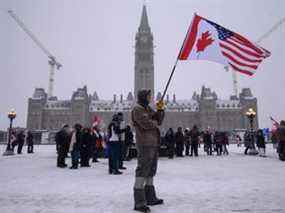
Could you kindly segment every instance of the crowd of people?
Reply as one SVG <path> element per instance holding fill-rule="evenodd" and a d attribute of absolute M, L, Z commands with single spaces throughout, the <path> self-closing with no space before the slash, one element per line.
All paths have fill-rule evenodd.
<path fill-rule="evenodd" d="M 103 157 L 109 157 L 109 174 L 121 174 L 121 170 L 126 169 L 123 165 L 124 160 L 131 160 L 130 148 L 134 143 L 134 136 L 130 126 L 128 125 L 121 127 L 124 123 L 123 114 L 119 112 L 114 115 L 106 133 L 100 130 L 97 124 L 91 128 L 84 128 L 79 124 L 75 124 L 72 130 L 68 125 L 64 125 L 61 130 L 57 133 L 55 138 L 58 156 L 57 162 L 57 166 L 61 168 L 67 167 L 65 161 L 70 151 L 72 162 L 71 169 L 77 169 L 79 164 L 83 167 L 90 167 L 89 161 L 98 162 L 99 153 L 104 153 Z M 173 159 L 174 157 L 193 156 L 197 157 L 199 154 L 198 148 L 204 143 L 204 151 L 209 155 L 229 155 L 227 147 L 229 144 L 229 137 L 227 132 L 206 130 L 201 132 L 195 124 L 192 128 L 193 129 L 178 127 L 176 133 L 171 127 L 161 138 L 161 145 L 165 145 L 167 149 L 167 154 L 169 159 Z M 244 133 L 243 140 L 237 133 L 234 137 L 235 142 L 239 148 L 243 143 L 245 148 L 244 153 L 246 156 L 252 148 L 257 147 L 256 154 L 262 157 L 266 157 L 266 141 L 262 130 L 260 129 L 252 134 L 249 130 Z M 18 154 L 22 154 L 23 148 L 26 144 L 27 148 L 27 153 L 34 153 L 34 139 L 33 134 L 29 131 L 20 130 L 17 134 L 16 130 L 11 132 L 11 144 L 12 150 Z M 276 131 L 272 132 L 271 140 L 278 153 L 280 160 L 285 160 L 285 121 L 281 121 L 279 126 Z"/>
<path fill-rule="evenodd" d="M 112 120 L 107 129 L 106 133 L 101 130 L 98 124 L 94 124 L 92 128 L 84 127 L 80 124 L 75 124 L 71 130 L 68 125 L 64 125 L 61 130 L 57 132 L 55 138 L 58 156 L 57 159 L 57 167 L 63 168 L 67 167 L 66 160 L 70 151 L 71 155 L 71 165 L 70 169 L 79 169 L 79 163 L 81 167 L 90 167 L 90 160 L 94 163 L 98 162 L 99 155 L 104 155 L 101 157 L 108 157 L 109 161 L 109 174 L 119 175 L 123 173 L 120 170 L 126 169 L 123 164 L 124 160 L 131 160 L 130 148 L 134 141 L 134 136 L 129 125 L 125 125 L 124 121 L 123 114 L 119 112 L 114 114 Z"/>
<path fill-rule="evenodd" d="M 30 131 L 26 131 L 22 130 L 17 133 L 16 131 L 12 130 L 11 133 L 11 138 L 10 145 L 13 152 L 14 152 L 16 147 L 17 147 L 17 154 L 22 154 L 23 147 L 26 145 L 27 145 L 27 153 L 29 154 L 34 153 L 34 139 L 33 135 Z"/>
<path fill-rule="evenodd" d="M 219 155 L 228 155 L 229 153 L 227 147 L 229 144 L 229 139 L 227 133 L 219 131 L 212 132 L 208 129 L 205 131 L 199 131 L 198 127 L 195 124 L 192 129 L 187 128 L 186 127 L 184 131 L 183 128 L 179 126 L 176 132 L 171 128 L 169 128 L 165 135 L 162 139 L 162 142 L 167 148 L 168 157 L 172 160 L 175 155 L 178 157 L 189 156 L 193 156 L 198 157 L 199 154 L 198 151 L 202 143 L 204 144 L 204 151 L 209 155 L 213 155 L 214 151 Z"/>
<path fill-rule="evenodd" d="M 122 170 L 126 169 L 123 164 L 125 160 L 131 160 L 130 148 L 134 143 L 134 135 L 129 125 L 125 125 L 124 121 L 123 114 L 119 112 L 113 115 L 111 123 L 109 124 L 106 132 L 101 131 L 97 124 L 91 128 L 82 127 L 80 124 L 75 124 L 71 131 L 69 125 L 64 125 L 61 130 L 57 133 L 55 138 L 56 142 L 58 156 L 57 161 L 57 166 L 61 168 L 67 167 L 65 160 L 68 156 L 69 151 L 71 154 L 71 169 L 78 169 L 79 163 L 81 167 L 90 167 L 90 162 L 98 162 L 99 154 L 104 153 L 101 157 L 105 157 L 109 159 L 109 165 L 108 169 L 110 174 L 122 174 Z M 199 157 L 199 148 L 203 143 L 203 149 L 208 155 L 212 155 L 216 153 L 217 156 L 228 155 L 229 136 L 227 132 L 219 131 L 212 131 L 209 129 L 201 132 L 195 124 L 191 129 L 187 128 L 178 127 L 176 133 L 171 127 L 161 138 L 161 145 L 165 145 L 167 151 L 167 155 L 170 160 L 176 157 L 192 156 Z M 253 148 L 259 156 L 266 157 L 266 143 L 263 131 L 260 129 L 252 134 L 249 130 L 245 132 L 243 139 L 237 134 L 234 137 L 235 142 L 239 148 L 243 143 L 245 148 L 244 153 L 246 156 Z M 285 160 L 285 152 L 284 148 L 285 136 L 285 123 L 281 122 L 280 126 L 276 132 L 272 136 L 272 141 L 275 145 L 279 141 L 278 146 L 276 145 L 280 160 Z M 22 132 L 16 135 L 12 133 L 12 143 L 13 149 L 18 144 L 18 153 L 22 153 L 21 152 L 25 139 L 24 133 Z M 33 136 L 28 132 L 26 138 L 26 142 L 28 146 L 28 153 L 33 153 Z"/>

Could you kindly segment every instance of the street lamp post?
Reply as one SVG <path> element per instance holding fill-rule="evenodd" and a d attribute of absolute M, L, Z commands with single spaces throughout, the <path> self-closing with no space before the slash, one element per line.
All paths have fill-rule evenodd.
<path fill-rule="evenodd" d="M 16 117 L 16 112 L 13 110 L 12 110 L 8 113 L 8 117 L 10 120 L 10 126 L 8 132 L 8 141 L 6 150 L 3 154 L 4 156 L 13 155 L 14 155 L 14 152 L 11 145 L 11 139 L 12 129 L 13 121 Z"/>
<path fill-rule="evenodd" d="M 251 146 L 249 150 L 249 155 L 257 155 L 258 153 L 258 152 L 255 147 L 254 138 L 254 130 L 253 125 L 254 119 L 256 116 L 256 112 L 251 108 L 249 108 L 249 109 L 246 113 L 247 118 L 249 119 L 251 136 Z"/>

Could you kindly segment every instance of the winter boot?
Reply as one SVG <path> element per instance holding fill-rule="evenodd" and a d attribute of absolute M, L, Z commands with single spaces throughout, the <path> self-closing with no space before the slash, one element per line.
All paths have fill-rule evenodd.
<path fill-rule="evenodd" d="M 147 205 L 158 205 L 163 204 L 163 199 L 158 199 L 156 196 L 156 194 L 155 189 L 153 185 L 146 185 L 145 188 L 145 193 L 146 197 Z"/>
<path fill-rule="evenodd" d="M 145 190 L 143 189 L 134 189 L 134 197 L 135 205 L 134 210 L 137 211 L 147 213 L 151 212 L 150 211 L 150 209 L 147 205 L 146 207 L 146 203 Z"/>

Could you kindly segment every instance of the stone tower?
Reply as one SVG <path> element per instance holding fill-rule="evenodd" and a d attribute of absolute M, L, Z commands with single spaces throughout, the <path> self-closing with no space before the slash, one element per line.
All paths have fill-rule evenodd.
<path fill-rule="evenodd" d="M 135 83 L 134 88 L 134 94 L 136 99 L 137 95 L 137 94 L 140 89 L 150 89 L 152 92 L 152 98 L 154 94 L 154 70 L 153 49 L 154 49 L 153 44 L 153 37 L 148 21 L 146 6 L 144 5 L 143 7 L 141 19 L 137 34 L 136 33 L 135 56 L 135 75 L 134 79 Z"/>

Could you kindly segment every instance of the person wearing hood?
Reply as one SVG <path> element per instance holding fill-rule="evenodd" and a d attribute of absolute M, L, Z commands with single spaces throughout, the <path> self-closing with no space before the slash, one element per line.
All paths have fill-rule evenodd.
<path fill-rule="evenodd" d="M 190 132 L 191 142 L 191 152 L 190 156 L 193 156 L 194 153 L 197 158 L 198 156 L 198 149 L 199 139 L 200 133 L 197 126 L 195 125 L 194 125 Z"/>
<path fill-rule="evenodd" d="M 26 139 L 27 147 L 27 153 L 34 153 L 33 148 L 34 142 L 32 133 L 29 131 L 28 130 Z"/>
<path fill-rule="evenodd" d="M 69 131 L 69 126 L 66 124 L 62 126 L 61 130 L 56 133 L 55 137 L 57 152 L 58 156 L 57 159 L 57 167 L 62 168 L 68 167 L 67 166 L 66 162 L 65 164 L 66 153 L 68 152 L 68 148 L 70 140 Z"/>
<path fill-rule="evenodd" d="M 18 145 L 17 152 L 18 154 L 22 154 L 22 149 L 24 145 L 25 140 L 25 136 L 24 131 L 20 131 L 18 135 L 17 134 L 17 139 Z"/>
<path fill-rule="evenodd" d="M 184 132 L 185 138 L 185 155 L 188 156 L 189 156 L 190 147 L 191 143 L 190 136 L 190 129 L 188 128 L 186 128 Z"/>
<path fill-rule="evenodd" d="M 244 154 L 247 155 L 248 151 L 251 147 L 251 136 L 249 131 L 246 131 L 244 135 L 244 143 L 245 149 Z"/>
<path fill-rule="evenodd" d="M 123 161 L 125 160 L 126 146 L 125 139 L 126 127 L 124 119 L 124 116 L 122 112 L 120 112 L 116 115 L 118 115 L 119 125 L 120 129 L 119 127 L 119 169 L 124 170 L 127 168 L 123 166 L 124 162 Z"/>
<path fill-rule="evenodd" d="M 155 188 L 153 184 L 153 177 L 155 176 L 157 169 L 158 156 L 160 144 L 160 132 L 158 126 L 161 125 L 164 118 L 164 104 L 162 100 L 156 104 L 156 112 L 148 105 L 152 102 L 151 90 L 143 90 L 138 91 L 137 103 L 132 110 L 131 115 L 133 125 L 135 129 L 136 135 L 136 146 L 138 154 L 137 161 L 136 175 L 134 187 L 134 210 L 142 212 L 150 212 L 148 205 L 156 205 L 163 204 L 163 200 L 156 197 L 156 193 Z"/>
<path fill-rule="evenodd" d="M 126 156 L 125 160 L 128 161 L 130 161 L 132 157 L 130 152 L 131 148 L 132 144 L 133 146 L 134 140 L 134 136 L 130 126 L 128 125 L 126 126 L 125 139 L 125 143 L 126 147 L 125 158 Z"/>
<path fill-rule="evenodd" d="M 213 150 L 212 143 L 212 135 L 209 129 L 208 129 L 204 132 L 203 136 L 203 140 L 206 152 L 207 152 L 207 155 L 212 155 Z"/>
<path fill-rule="evenodd" d="M 92 162 L 95 163 L 99 162 L 98 160 L 100 148 L 99 145 L 100 145 L 100 141 L 102 141 L 102 137 L 100 133 L 100 131 L 98 127 L 98 125 L 93 125 L 93 127 L 91 131 L 91 152 Z"/>
<path fill-rule="evenodd" d="M 174 132 L 172 128 L 169 128 L 165 136 L 166 145 L 167 147 L 168 157 L 169 159 L 173 159 L 175 151 L 175 137 Z"/>
<path fill-rule="evenodd" d="M 123 132 L 120 127 L 120 122 L 121 120 L 120 115 L 116 114 L 114 114 L 111 122 L 108 127 L 108 133 L 109 141 L 108 139 L 109 155 L 109 174 L 119 175 L 123 173 L 118 169 L 125 169 L 122 167 L 121 156 L 121 138 L 120 136 Z"/>
<path fill-rule="evenodd" d="M 285 161 L 285 121 L 283 120 L 282 120 L 276 131 L 276 133 L 278 144 L 278 150 L 279 158 L 281 161 Z"/>
<path fill-rule="evenodd" d="M 258 148 L 259 156 L 262 157 L 266 157 L 265 152 L 266 146 L 265 142 L 265 138 L 262 130 L 260 128 L 257 132 L 256 137 L 256 143 Z"/>
<path fill-rule="evenodd" d="M 80 159 L 81 159 L 80 163 L 81 167 L 90 167 L 89 162 L 90 158 L 90 154 L 92 142 L 92 136 L 89 128 L 84 128 L 82 132 L 82 138 L 80 146 Z"/>
<path fill-rule="evenodd" d="M 182 127 L 178 127 L 177 131 L 175 135 L 176 152 L 176 156 L 179 157 L 183 157 L 184 145 L 184 136 L 183 132 Z"/>

